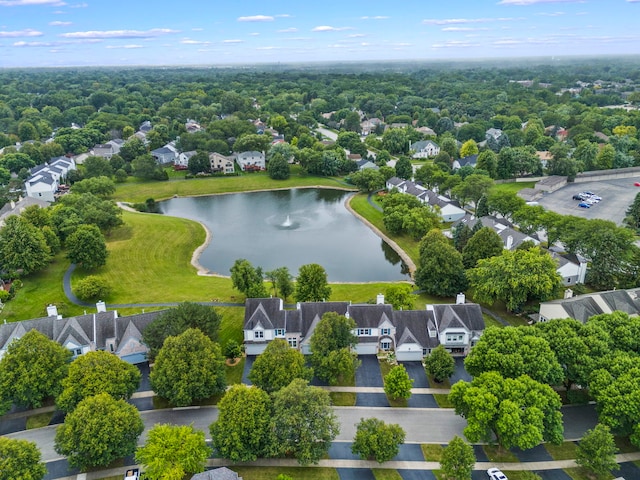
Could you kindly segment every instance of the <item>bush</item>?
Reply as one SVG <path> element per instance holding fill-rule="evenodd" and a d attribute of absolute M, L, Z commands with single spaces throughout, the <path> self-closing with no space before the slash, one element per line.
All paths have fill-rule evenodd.
<path fill-rule="evenodd" d="M 92 300 L 103 299 L 107 297 L 111 291 L 111 288 L 105 280 L 96 276 L 88 276 L 78 282 L 73 292 L 82 300 Z"/>
<path fill-rule="evenodd" d="M 241 356 L 242 352 L 241 346 L 234 340 L 229 340 L 226 344 L 224 348 L 224 352 L 225 358 L 232 360 Z"/>
<path fill-rule="evenodd" d="M 4 303 L 9 300 L 11 296 L 9 292 L 5 290 L 0 290 L 0 302 L 3 303 Z"/>

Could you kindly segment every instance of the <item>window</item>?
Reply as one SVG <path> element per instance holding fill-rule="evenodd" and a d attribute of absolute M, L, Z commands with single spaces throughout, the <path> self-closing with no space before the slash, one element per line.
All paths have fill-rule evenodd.
<path fill-rule="evenodd" d="M 449 343 L 463 342 L 464 340 L 464 336 L 466 336 L 462 333 L 454 333 L 450 334 L 446 334 L 446 342 Z"/>
<path fill-rule="evenodd" d="M 369 328 L 359 328 L 357 331 L 357 335 L 360 336 L 371 336 L 371 329 Z"/>
<path fill-rule="evenodd" d="M 74 357 L 76 357 L 80 355 L 82 355 L 82 349 L 80 348 L 71 348 L 70 350 L 72 353 Z"/>
<path fill-rule="evenodd" d="M 254 339 L 263 339 L 264 337 L 264 331 L 260 330 L 256 330 L 258 331 L 254 331 Z"/>
<path fill-rule="evenodd" d="M 391 349 L 391 342 L 389 341 L 382 341 L 380 344 L 380 348 L 385 351 L 387 351 Z"/>
<path fill-rule="evenodd" d="M 288 338 L 287 341 L 290 347 L 293 348 L 297 348 L 297 339 L 295 338 Z"/>
<path fill-rule="evenodd" d="M 389 328 L 382 328 L 381 331 L 381 335 L 390 335 L 391 333 L 391 329 Z"/>
<path fill-rule="evenodd" d="M 423 356 L 427 356 L 425 355 L 430 354 L 430 349 L 424 348 L 423 351 Z"/>
<path fill-rule="evenodd" d="M 285 329 L 276 329 L 275 331 L 275 335 L 278 336 L 284 336 L 285 334 Z"/>

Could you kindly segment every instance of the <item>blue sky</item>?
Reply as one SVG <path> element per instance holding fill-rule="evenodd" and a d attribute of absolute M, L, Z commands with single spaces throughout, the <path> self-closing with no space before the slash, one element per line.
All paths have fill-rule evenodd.
<path fill-rule="evenodd" d="M 151 65 L 202 65 L 339 61 L 456 59 L 506 57 L 640 54 L 640 0 L 402 0 L 398 2 L 368 0 L 320 1 L 192 0 L 186 3 L 162 0 L 143 1 L 101 0 L 0 0 L 0 67 Z"/>

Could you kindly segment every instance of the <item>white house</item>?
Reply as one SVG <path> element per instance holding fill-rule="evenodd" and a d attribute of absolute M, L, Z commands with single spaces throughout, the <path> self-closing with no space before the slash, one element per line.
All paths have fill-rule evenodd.
<path fill-rule="evenodd" d="M 465 296 L 460 294 L 456 304 L 430 305 L 424 310 L 395 311 L 391 305 L 385 304 L 383 295 L 378 295 L 376 304 L 351 304 L 347 302 L 310 302 L 298 303 L 295 310 L 283 310 L 283 300 L 277 298 L 247 299 L 245 305 L 245 317 L 243 329 L 245 350 L 248 355 L 257 355 L 263 352 L 270 341 L 277 338 L 285 339 L 291 347 L 299 350 L 305 355 L 311 353 L 310 340 L 317 325 L 325 313 L 332 312 L 352 318 L 357 325 L 353 333 L 359 339 L 354 351 L 359 355 L 374 355 L 381 351 L 394 350 L 399 361 L 419 361 L 440 344 L 454 355 L 466 355 L 481 335 L 485 327 L 480 305 L 465 303 Z"/>
<path fill-rule="evenodd" d="M 69 171 L 77 169 L 75 162 L 72 158 L 64 157 L 58 157 L 52 159 L 47 163 L 32 168 L 30 176 L 25 182 L 25 189 L 27 196 L 32 197 L 49 202 L 55 201 L 55 195 L 62 181 L 67 175 Z"/>
<path fill-rule="evenodd" d="M 444 195 L 440 195 L 408 180 L 403 180 L 397 177 L 392 177 L 385 182 L 387 190 L 395 189 L 403 193 L 412 195 L 419 199 L 423 204 L 427 204 L 436 209 L 444 222 L 452 222 L 459 221 L 465 217 L 466 211 L 460 207 L 457 203 Z"/>
<path fill-rule="evenodd" d="M 177 158 L 174 163 L 174 165 L 182 167 L 188 167 L 188 163 L 190 158 L 196 154 L 197 153 L 194 149 L 194 151 L 182 152 L 179 153 Z"/>
<path fill-rule="evenodd" d="M 414 152 L 411 158 L 422 158 L 433 157 L 438 155 L 440 151 L 440 147 L 436 143 L 431 140 L 422 141 L 416 142 L 410 145 L 410 150 Z"/>
<path fill-rule="evenodd" d="M 538 321 L 545 322 L 554 319 L 572 318 L 584 323 L 591 317 L 596 315 L 613 313 L 615 311 L 621 311 L 633 316 L 640 315 L 640 289 L 635 289 L 598 292 L 576 296 L 568 288 L 565 293 L 565 298 L 541 303 L 539 312 Z"/>
<path fill-rule="evenodd" d="M 178 151 L 173 142 L 154 150 L 150 152 L 151 154 L 159 165 L 164 165 L 174 163 L 178 158 Z"/>
<path fill-rule="evenodd" d="M 253 170 L 266 170 L 266 161 L 264 152 L 252 151 L 248 151 L 246 152 L 238 153 L 236 157 L 236 161 L 242 171 Z"/>

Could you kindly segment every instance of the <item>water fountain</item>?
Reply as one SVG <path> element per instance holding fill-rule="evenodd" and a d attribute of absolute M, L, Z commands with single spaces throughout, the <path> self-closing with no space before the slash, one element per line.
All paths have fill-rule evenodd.
<path fill-rule="evenodd" d="M 285 220 L 282 224 L 281 226 L 285 228 L 288 228 L 292 226 L 292 222 L 290 218 L 290 214 L 289 216 L 288 214 Z"/>

